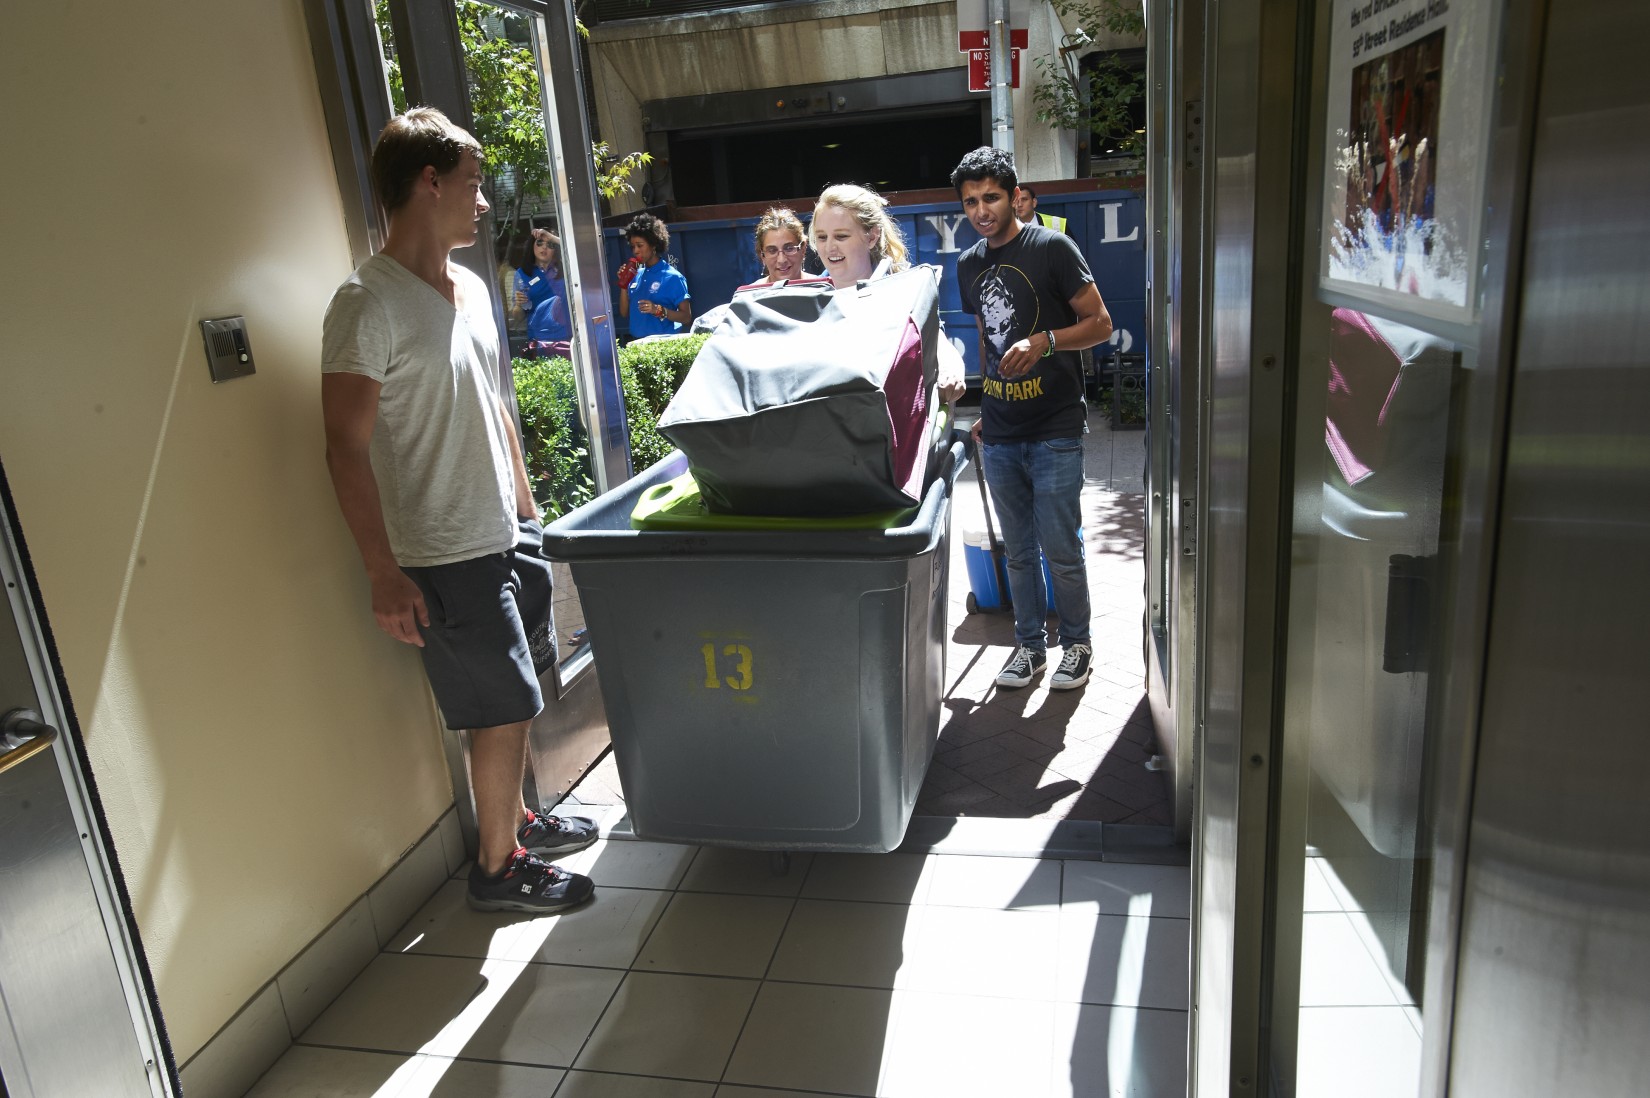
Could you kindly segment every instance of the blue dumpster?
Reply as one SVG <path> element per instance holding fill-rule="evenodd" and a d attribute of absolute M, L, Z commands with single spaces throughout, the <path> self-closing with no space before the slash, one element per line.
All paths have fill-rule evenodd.
<path fill-rule="evenodd" d="M 1142 194 L 1131 189 L 1039 194 L 1039 211 L 1067 218 L 1067 230 L 1089 264 L 1115 325 L 1110 348 L 1126 353 L 1146 352 L 1144 313 L 1147 232 Z M 753 235 L 757 217 L 670 222 L 670 251 L 689 284 L 696 315 L 729 300 L 736 288 L 762 278 L 763 271 L 755 255 Z M 964 358 L 970 383 L 978 384 L 979 372 L 976 318 L 962 311 L 955 273 L 957 255 L 980 239 L 955 202 L 889 206 L 912 250 L 914 262 L 936 264 L 947 274 L 941 284 L 941 320 Z M 605 229 L 607 269 L 616 270 L 631 254 L 620 228 Z M 1110 354 L 1104 345 L 1094 350 L 1097 358 Z M 797 209 L 798 215 L 808 219 L 812 209 Z M 628 333 L 625 319 L 619 318 L 620 332 Z"/>

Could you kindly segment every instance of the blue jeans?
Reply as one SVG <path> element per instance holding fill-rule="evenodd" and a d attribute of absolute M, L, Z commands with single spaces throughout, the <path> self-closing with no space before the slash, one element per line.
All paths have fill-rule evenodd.
<path fill-rule="evenodd" d="M 1016 644 L 1039 651 L 1046 650 L 1045 621 L 1048 607 L 1038 550 L 1048 559 L 1061 646 L 1090 642 L 1090 598 L 1083 550 L 1078 535 L 1081 519 L 1080 492 L 1085 478 L 1081 437 L 1042 441 L 982 445 L 982 470 L 993 500 L 1007 556 L 1008 581 L 1014 607 Z"/>

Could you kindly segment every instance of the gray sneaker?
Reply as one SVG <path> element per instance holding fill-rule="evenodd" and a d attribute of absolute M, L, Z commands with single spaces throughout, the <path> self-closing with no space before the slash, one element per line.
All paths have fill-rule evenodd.
<path fill-rule="evenodd" d="M 590 877 L 564 870 L 530 854 L 524 849 L 518 849 L 500 874 L 493 876 L 483 874 L 478 863 L 472 866 L 468 881 L 467 902 L 472 909 L 479 911 L 517 911 L 535 914 L 545 914 L 577 906 L 589 900 L 595 891 Z"/>
<path fill-rule="evenodd" d="M 530 853 L 543 858 L 552 858 L 578 851 L 593 844 L 599 836 L 599 830 L 595 822 L 587 818 L 571 816 L 561 817 L 540 811 L 529 815 L 529 819 L 518 831 L 518 843 Z"/>
<path fill-rule="evenodd" d="M 1092 652 L 1090 645 L 1082 643 L 1075 643 L 1065 647 L 1061 661 L 1049 683 L 1049 690 L 1065 690 L 1074 689 L 1083 685 L 1089 677 Z"/>
<path fill-rule="evenodd" d="M 1046 669 L 1046 655 L 1044 651 L 1022 646 L 1016 648 L 1010 659 L 996 678 L 996 685 L 1009 688 L 1018 688 L 1027 686 Z"/>

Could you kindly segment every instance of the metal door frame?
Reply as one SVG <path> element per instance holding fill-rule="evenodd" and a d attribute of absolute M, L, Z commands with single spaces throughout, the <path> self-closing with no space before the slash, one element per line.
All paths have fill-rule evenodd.
<path fill-rule="evenodd" d="M 1202 254 L 1202 233 L 1207 218 L 1203 147 L 1203 11 L 1198 5 L 1171 0 L 1147 0 L 1148 36 L 1155 45 L 1148 51 L 1147 216 L 1152 235 L 1147 251 L 1146 326 L 1151 359 L 1148 382 L 1145 660 L 1148 698 L 1159 743 L 1166 753 L 1177 841 L 1190 840 L 1194 801 L 1194 744 L 1200 731 L 1197 713 L 1197 621 L 1199 466 L 1201 443 L 1204 342 L 1202 265 L 1192 260 Z"/>
<path fill-rule="evenodd" d="M 1197 472 L 1195 652 L 1198 731 L 1194 742 L 1192 1043 L 1189 1094 L 1251 1096 L 1263 1091 L 1263 989 L 1268 901 L 1268 827 L 1275 780 L 1274 751 L 1281 655 L 1277 643 L 1284 607 L 1288 508 L 1283 489 L 1289 464 L 1291 301 L 1293 190 L 1297 174 L 1296 71 L 1303 0 L 1238 0 L 1202 4 L 1204 230 L 1176 259 L 1198 283 L 1197 317 L 1206 351 L 1198 365 L 1201 405 Z"/>
<path fill-rule="evenodd" d="M 5 473 L 0 463 L 0 577 L 32 684 L 35 712 L 49 731 L 17 749 L 18 756 L 55 733 L 38 751 L 52 754 L 70 812 L 78 830 L 89 883 L 110 948 L 109 961 L 122 989 L 137 1048 L 148 1090 L 158 1098 L 182 1094 L 178 1070 L 160 1011 L 157 992 L 139 936 L 136 920 L 86 756 L 82 731 L 74 713 Z M 13 1078 L 6 1085 L 13 1098 L 27 1098 L 34 1094 L 27 1077 Z M 27 1052 L 13 1046 L 19 1027 L 8 1023 L 0 1054 Z M 6 933 L 21 936 L 31 933 L 31 927 L 11 927 Z M 0 1019 L 12 1005 L 0 994 Z"/>
<path fill-rule="evenodd" d="M 1301 257 L 1300 181 L 1317 178 L 1309 124 L 1320 90 L 1310 78 L 1322 0 L 1206 0 L 1207 222 L 1201 253 L 1177 247 L 1170 263 L 1202 266 L 1208 358 L 1199 369 L 1206 393 L 1197 528 L 1197 694 L 1201 723 L 1193 750 L 1198 799 L 1195 830 L 1191 1095 L 1259 1094 L 1269 1083 L 1270 988 L 1278 897 L 1277 803 L 1281 790 L 1284 629 L 1287 619 L 1294 392 Z M 1502 468 L 1528 198 L 1529 147 L 1546 0 L 1506 0 L 1500 24 L 1502 38 L 1487 177 L 1483 310 L 1476 331 L 1480 365 L 1459 402 L 1461 440 L 1449 475 L 1456 490 L 1441 533 L 1444 657 L 1434 699 L 1442 727 L 1456 730 L 1434 762 L 1431 849 L 1434 861 L 1429 910 L 1421 1095 L 1446 1094 L 1466 852 Z"/>

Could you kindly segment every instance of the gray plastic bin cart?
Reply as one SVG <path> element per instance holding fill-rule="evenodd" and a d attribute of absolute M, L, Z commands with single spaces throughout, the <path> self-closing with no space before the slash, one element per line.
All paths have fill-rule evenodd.
<path fill-rule="evenodd" d="M 955 435 L 914 519 L 907 527 L 867 530 L 656 531 L 631 529 L 630 514 L 644 491 L 686 472 L 686 459 L 678 453 L 547 528 L 544 555 L 569 564 L 581 596 L 632 826 L 641 838 L 780 851 L 811 850 L 887 852 L 901 843 L 937 738 L 947 634 L 947 593 L 952 485 L 967 458 Z"/>

